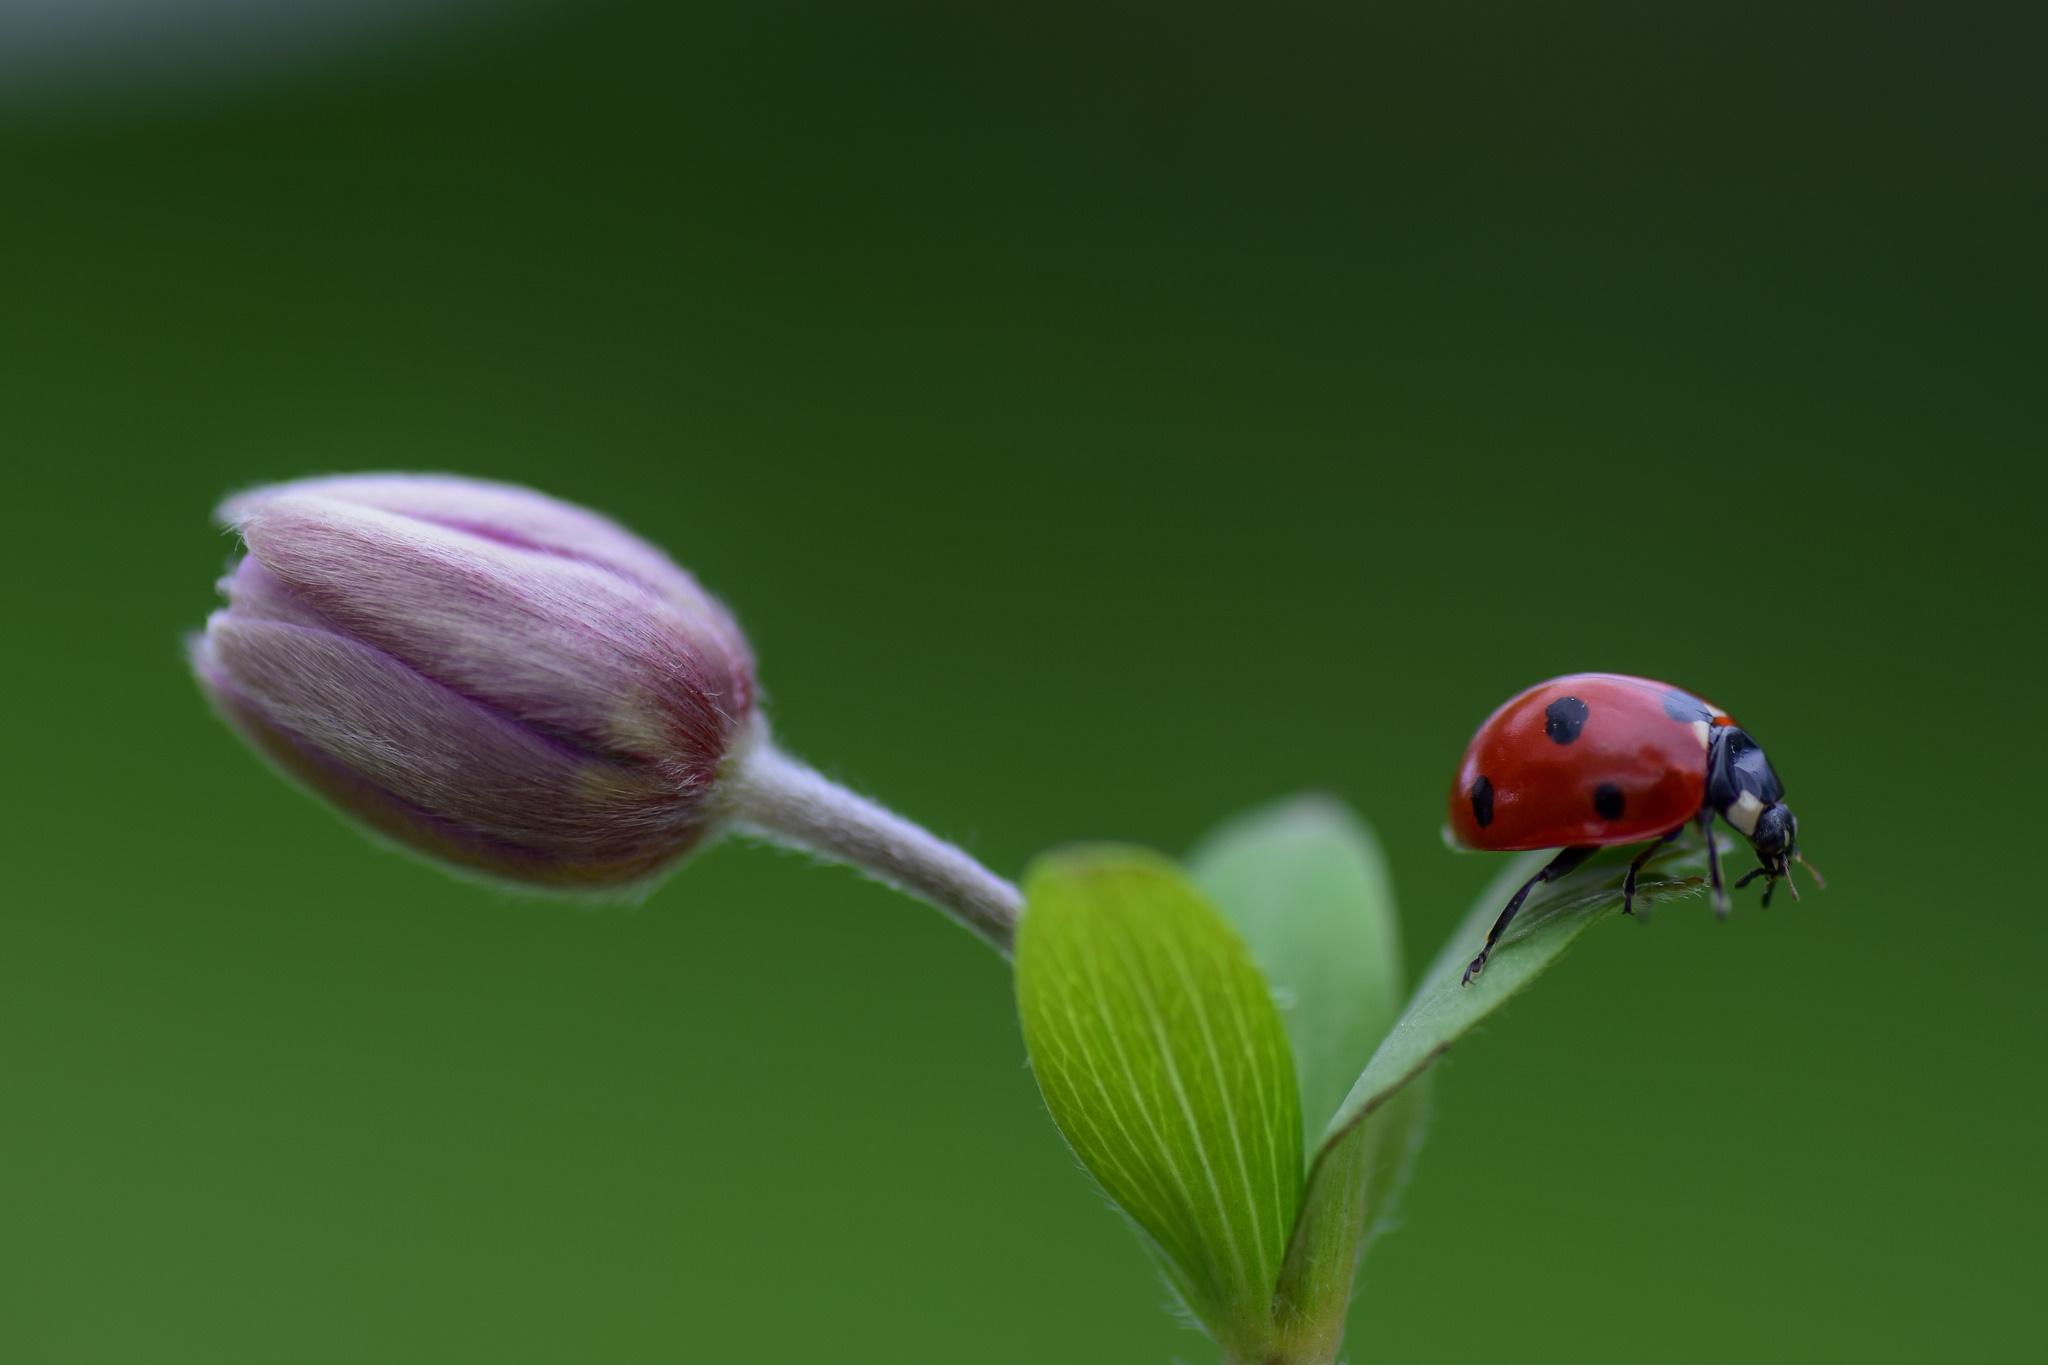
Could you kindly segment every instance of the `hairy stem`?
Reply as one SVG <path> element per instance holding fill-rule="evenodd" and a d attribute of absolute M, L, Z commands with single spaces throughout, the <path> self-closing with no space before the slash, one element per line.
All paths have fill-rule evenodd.
<path fill-rule="evenodd" d="M 724 810 L 742 831 L 847 864 L 946 912 L 1008 956 L 1024 901 L 1018 887 L 989 871 L 964 851 L 832 781 L 778 749 L 765 733 L 729 762 L 720 784 Z"/>

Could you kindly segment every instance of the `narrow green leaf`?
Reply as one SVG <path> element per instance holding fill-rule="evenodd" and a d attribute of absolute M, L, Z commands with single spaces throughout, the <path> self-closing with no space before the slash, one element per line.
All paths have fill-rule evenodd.
<path fill-rule="evenodd" d="M 1513 859 L 1481 896 L 1425 974 L 1406 1010 L 1359 1078 L 1326 1131 L 1323 1146 L 1370 1113 L 1480 1021 L 1549 968 L 1594 924 L 1621 908 L 1620 888 L 1626 865 L 1637 849 L 1626 847 L 1603 851 L 1571 877 L 1535 887 L 1483 972 L 1468 986 L 1461 984 L 1463 971 L 1484 943 L 1487 932 L 1516 887 L 1540 869 L 1552 854 L 1540 851 Z M 1637 888 L 1638 904 L 1644 907 L 1694 892 L 1705 872 L 1704 851 L 1682 843 L 1671 845 L 1650 861 Z"/>
<path fill-rule="evenodd" d="M 1144 1233 L 1192 1314 L 1230 1353 L 1258 1359 L 1270 1342 L 1272 1297 L 1302 1189 L 1299 1099 L 1287 1039 L 1266 983 L 1237 933 L 1171 861 L 1139 848 L 1091 847 L 1050 854 L 1030 869 L 1015 961 L 1021 1022 L 1037 1080 L 1055 1122 L 1087 1169 Z"/>
<path fill-rule="evenodd" d="M 1461 986 L 1462 973 L 1512 892 L 1553 855 L 1539 852 L 1513 860 L 1481 896 L 1428 971 L 1417 991 L 1322 1135 L 1310 1168 L 1304 1207 L 1276 1295 L 1277 1342 L 1288 1361 L 1333 1361 L 1341 1340 L 1356 1261 L 1390 1213 L 1426 1124 L 1430 1063 L 1467 1031 L 1553 964 L 1591 925 L 1620 908 L 1620 882 L 1625 865 L 1635 848 L 1605 852 L 1564 882 L 1536 887 L 1480 978 Z M 1653 858 L 1637 888 L 1639 906 L 1691 893 L 1704 869 L 1704 854 L 1680 844 Z"/>
<path fill-rule="evenodd" d="M 1310 794 L 1265 806 L 1230 821 L 1209 836 L 1189 859 L 1190 870 L 1239 931 L 1273 988 L 1292 1047 L 1301 1096 L 1305 1146 L 1319 1137 L 1398 1015 L 1405 990 L 1400 934 L 1393 895 L 1381 851 L 1369 828 L 1339 800 Z"/>

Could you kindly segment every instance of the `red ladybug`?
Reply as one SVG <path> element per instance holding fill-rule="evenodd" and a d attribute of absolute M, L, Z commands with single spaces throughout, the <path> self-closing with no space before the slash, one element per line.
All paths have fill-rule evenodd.
<path fill-rule="evenodd" d="M 1767 879 L 1762 903 L 1767 907 L 1778 878 L 1790 879 L 1789 860 L 1798 859 L 1796 818 L 1783 802 L 1784 790 L 1762 750 L 1726 713 L 1678 687 L 1637 677 L 1596 673 L 1569 675 L 1540 684 L 1510 699 L 1483 724 L 1465 751 L 1449 801 L 1448 837 L 1463 847 L 1493 851 L 1559 848 L 1557 856 L 1514 894 L 1464 975 L 1465 984 L 1482 971 L 1491 951 L 1535 884 L 1560 880 L 1601 848 L 1650 841 L 1629 865 L 1623 884 L 1624 913 L 1632 912 L 1637 872 L 1658 849 L 1696 822 L 1705 839 L 1717 914 L 1728 913 L 1713 822 L 1717 814 L 1750 841 L 1762 865 L 1737 881 L 1738 889 L 1760 875 Z"/>

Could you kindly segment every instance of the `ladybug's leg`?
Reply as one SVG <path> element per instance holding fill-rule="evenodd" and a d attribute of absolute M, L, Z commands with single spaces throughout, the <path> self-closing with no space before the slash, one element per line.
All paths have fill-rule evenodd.
<path fill-rule="evenodd" d="M 1735 881 L 1734 889 L 1738 890 L 1743 889 L 1758 876 L 1765 875 L 1765 868 L 1756 868 L 1746 873 Z M 1774 888 L 1775 879 L 1766 882 L 1762 903 L 1764 907 L 1768 909 L 1771 892 Z"/>
<path fill-rule="evenodd" d="M 1710 874 L 1713 907 L 1718 918 L 1726 918 L 1730 911 L 1729 894 L 1724 886 L 1719 851 L 1714 829 L 1712 811 L 1702 812 L 1701 825 L 1705 839 L 1707 861 Z"/>
<path fill-rule="evenodd" d="M 1530 879 L 1515 893 L 1490 930 L 1483 948 L 1464 973 L 1462 984 L 1467 985 L 1483 970 L 1492 950 L 1510 923 L 1515 918 L 1528 894 L 1537 884 L 1557 881 L 1574 870 L 1600 849 L 1596 845 L 1563 848 L 1551 862 Z"/>
<path fill-rule="evenodd" d="M 1682 824 L 1645 847 L 1630 863 L 1624 878 L 1623 889 L 1624 899 L 1623 914 L 1633 914 L 1633 902 L 1639 870 L 1668 843 L 1678 837 L 1686 827 Z"/>
<path fill-rule="evenodd" d="M 1738 890 L 1742 889 L 1757 877 L 1762 876 L 1767 878 L 1761 900 L 1761 906 L 1768 910 L 1778 878 L 1769 873 L 1768 869 L 1760 867 L 1746 873 L 1734 883 L 1734 887 Z M 1789 887 L 1792 886 L 1789 873 L 1785 876 Z M 1796 887 L 1793 887 L 1795 901 L 1797 898 Z"/>

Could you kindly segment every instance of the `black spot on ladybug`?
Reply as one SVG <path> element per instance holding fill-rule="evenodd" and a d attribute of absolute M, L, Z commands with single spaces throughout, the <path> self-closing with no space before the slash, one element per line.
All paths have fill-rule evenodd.
<path fill-rule="evenodd" d="M 1593 797 L 1593 802 L 1596 812 L 1605 820 L 1612 821 L 1620 818 L 1624 811 L 1626 803 L 1624 794 L 1619 787 L 1611 783 L 1603 783 L 1596 788 Z"/>
<path fill-rule="evenodd" d="M 1664 694 L 1662 702 L 1664 712 L 1670 719 L 1689 724 L 1696 721 L 1711 721 L 1713 712 L 1701 700 L 1681 691 L 1671 690 Z"/>
<path fill-rule="evenodd" d="M 1472 785 L 1469 794 L 1475 820 L 1482 829 L 1490 825 L 1493 818 L 1493 788 L 1489 779 L 1482 774 Z"/>
<path fill-rule="evenodd" d="M 1547 736 L 1556 744 L 1567 745 L 1576 740 L 1590 712 L 1585 702 L 1575 696 L 1565 696 L 1551 703 L 1545 710 Z"/>

